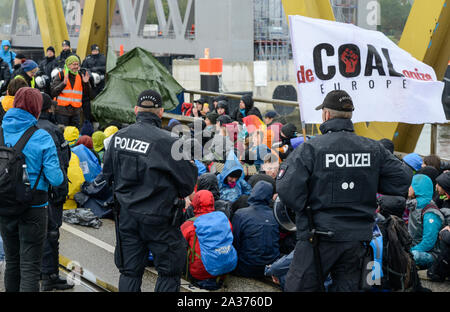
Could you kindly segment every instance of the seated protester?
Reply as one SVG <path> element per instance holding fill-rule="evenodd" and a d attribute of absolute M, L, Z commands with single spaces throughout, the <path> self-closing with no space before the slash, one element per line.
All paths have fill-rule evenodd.
<path fill-rule="evenodd" d="M 86 135 L 82 135 L 78 140 L 76 144 L 76 146 L 77 146 L 81 144 L 88 148 L 95 156 L 97 159 L 99 164 L 101 164 L 101 161 L 99 156 L 95 151 L 93 145 L 93 141 L 91 137 Z"/>
<path fill-rule="evenodd" d="M 269 207 L 273 194 L 273 187 L 270 183 L 263 181 L 259 181 L 255 186 L 248 200 L 250 207 L 237 210 L 233 217 L 232 221 L 234 240 L 233 244 L 238 252 L 238 264 L 235 273 L 240 276 L 258 278 L 264 277 L 265 266 L 274 262 L 280 256 L 279 245 L 279 225 L 274 216 L 272 208 Z"/>
<path fill-rule="evenodd" d="M 0 125 L 4 115 L 7 111 L 13 107 L 14 97 L 17 91 L 21 88 L 26 87 L 28 86 L 26 82 L 22 79 L 14 79 L 9 82 L 7 89 L 7 94 L 3 99 L 1 103 L 0 118 Z"/>
<path fill-rule="evenodd" d="M 210 112 L 206 114 L 205 122 L 206 126 L 203 130 L 202 137 L 202 146 L 204 147 L 207 142 L 213 139 L 214 135 L 215 135 L 217 119 L 220 116 L 216 113 L 214 112 Z"/>
<path fill-rule="evenodd" d="M 211 112 L 215 112 L 218 113 L 217 110 L 218 102 L 220 101 L 224 101 L 228 102 L 227 97 L 223 95 L 220 95 L 215 97 L 214 96 L 212 106 L 210 110 Z"/>
<path fill-rule="evenodd" d="M 217 113 L 219 116 L 226 115 L 230 115 L 228 106 L 228 102 L 226 101 L 219 101 L 217 105 Z"/>
<path fill-rule="evenodd" d="M 403 162 L 409 166 L 413 172 L 415 174 L 422 167 L 423 161 L 421 157 L 416 153 L 411 153 L 403 157 Z"/>
<path fill-rule="evenodd" d="M 231 207 L 232 215 L 234 215 L 237 210 L 243 208 L 245 208 L 249 206 L 248 201 L 249 196 L 247 195 L 241 195 L 236 201 L 232 203 Z"/>
<path fill-rule="evenodd" d="M 422 166 L 422 168 L 416 172 L 418 173 L 416 174 L 423 174 L 427 176 L 432 180 L 433 186 L 433 190 L 435 190 L 436 183 L 436 179 L 439 175 L 439 172 L 435 167 L 431 166 Z"/>
<path fill-rule="evenodd" d="M 439 234 L 440 246 L 440 250 L 437 258 L 430 269 L 427 270 L 427 276 L 434 282 L 444 282 L 448 276 L 450 278 L 450 226 L 446 226 L 441 230 Z"/>
<path fill-rule="evenodd" d="M 216 129 L 216 133 L 213 138 L 213 139 L 206 143 L 204 147 L 204 160 L 207 161 L 221 162 L 225 162 L 226 157 L 230 151 L 232 151 L 234 146 L 228 135 L 225 125 L 231 122 L 231 118 L 226 115 L 217 117 Z"/>
<path fill-rule="evenodd" d="M 263 173 L 273 178 L 274 180 L 277 177 L 280 165 L 278 157 L 275 156 L 277 155 L 271 154 L 267 154 L 264 158 L 264 162 L 261 167 L 260 173 Z"/>
<path fill-rule="evenodd" d="M 192 278 L 193 284 L 201 288 L 210 289 L 217 289 L 221 287 L 223 280 L 217 280 L 217 276 L 213 276 L 206 270 L 205 265 L 202 260 L 202 249 L 196 232 L 197 228 L 194 224 L 194 220 L 190 219 L 181 224 L 181 231 L 188 244 L 188 272 Z M 214 198 L 212 193 L 207 190 L 199 190 L 194 196 L 192 202 L 194 217 L 197 218 L 203 215 L 214 212 Z M 231 223 L 228 221 L 230 228 L 229 234 L 231 237 Z"/>
<path fill-rule="evenodd" d="M 260 169 L 264 162 L 264 158 L 269 155 L 272 155 L 272 151 L 263 141 L 263 135 L 264 137 L 263 131 L 256 131 L 252 133 L 251 138 L 251 146 L 249 151 L 250 155 L 254 161 L 256 167 L 259 172 Z"/>
<path fill-rule="evenodd" d="M 203 110 L 203 106 L 206 101 L 205 99 L 201 98 L 197 100 L 194 100 L 194 106 L 192 109 L 192 116 L 195 117 L 203 117 L 203 113 L 202 115 Z"/>
<path fill-rule="evenodd" d="M 296 133 L 297 129 L 295 125 L 288 123 L 282 127 L 280 133 L 281 145 L 278 149 L 279 156 L 281 160 L 285 160 L 294 149 L 291 142 L 291 139 L 296 137 Z"/>
<path fill-rule="evenodd" d="M 119 129 L 117 126 L 108 126 L 104 131 L 105 136 L 104 145 L 105 151 L 106 151 L 109 145 L 110 141 L 112 137 Z"/>
<path fill-rule="evenodd" d="M 232 219 L 231 203 L 220 199 L 220 192 L 218 183 L 216 175 L 212 173 L 205 173 L 198 177 L 197 184 L 197 192 L 203 190 L 208 190 L 213 194 L 214 198 L 214 207 L 215 211 L 220 211 L 224 212 L 228 219 Z"/>
<path fill-rule="evenodd" d="M 258 170 L 253 159 L 255 158 L 253 154 L 247 149 L 245 149 L 243 153 L 240 156 L 240 162 L 243 168 L 243 171 L 245 176 L 245 180 L 248 182 L 250 178 L 258 173 Z"/>
<path fill-rule="evenodd" d="M 184 116 L 192 116 L 193 103 L 192 105 L 192 103 L 183 102 L 181 109 L 183 117 Z"/>
<path fill-rule="evenodd" d="M 84 145 L 80 144 L 71 149 L 73 153 L 77 155 L 79 159 L 79 165 L 83 172 L 84 177 L 87 182 L 92 182 L 98 175 L 102 170 L 99 161 L 93 152 Z"/>
<path fill-rule="evenodd" d="M 79 138 L 80 137 L 78 128 L 77 128 L 73 126 L 66 126 L 64 130 L 64 137 L 65 139 L 68 143 L 71 148 L 75 146 Z"/>
<path fill-rule="evenodd" d="M 220 199 L 231 202 L 232 203 L 238 199 L 242 195 L 250 195 L 251 189 L 250 185 L 245 181 L 242 166 L 235 155 L 233 151 L 230 151 L 227 157 L 223 170 L 217 177 L 220 193 Z"/>
<path fill-rule="evenodd" d="M 411 249 L 415 261 L 418 266 L 423 269 L 429 268 L 437 257 L 438 249 L 438 235 L 444 221 L 444 217 L 432 200 L 433 194 L 433 185 L 431 180 L 428 176 L 421 174 L 413 175 L 412 184 L 409 189 L 407 207 L 410 211 L 409 216 L 408 229 L 413 240 L 413 246 Z"/>
<path fill-rule="evenodd" d="M 441 173 L 441 160 L 439 156 L 437 155 L 427 155 L 429 156 L 425 156 L 423 159 L 422 167 L 428 166 L 432 166 L 433 167 L 440 173 Z"/>
<path fill-rule="evenodd" d="M 262 173 L 258 173 L 250 178 L 248 181 L 248 182 L 252 188 L 253 189 L 258 182 L 261 181 L 265 181 L 271 184 L 273 188 L 273 193 L 276 194 L 276 183 L 274 178 L 266 174 Z M 273 202 L 271 202 L 270 206 L 273 207 Z"/>
<path fill-rule="evenodd" d="M 436 178 L 436 194 L 434 198 L 434 200 L 438 208 L 450 208 L 450 172 L 444 172 Z"/>
<path fill-rule="evenodd" d="M 68 181 L 69 181 L 68 186 L 69 190 L 67 199 L 63 207 L 64 210 L 73 209 L 77 209 L 77 204 L 74 198 L 75 194 L 81 191 L 81 187 L 85 180 L 84 176 L 83 171 L 80 166 L 80 161 L 78 157 L 75 153 L 71 152 L 71 156 L 70 158 L 69 165 L 67 173 Z"/>
<path fill-rule="evenodd" d="M 250 115 L 255 115 L 262 120 L 263 119 L 261 113 L 258 108 L 254 107 L 254 104 L 253 99 L 251 95 L 243 95 L 241 98 L 239 106 L 238 110 L 237 108 L 233 114 L 232 112 L 231 118 L 235 121 L 241 123 L 244 121 L 241 119 Z"/>
<path fill-rule="evenodd" d="M 99 158 L 100 162 L 100 164 L 103 164 L 103 158 L 105 149 L 104 148 L 104 139 L 106 138 L 103 131 L 97 131 L 92 134 L 93 148 L 94 150 L 97 154 Z"/>
<path fill-rule="evenodd" d="M 85 135 L 91 137 L 94 131 L 93 125 L 92 124 L 89 120 L 85 120 L 81 128 L 80 133 L 82 136 Z"/>
<path fill-rule="evenodd" d="M 394 154 L 394 145 L 393 141 L 390 140 L 386 138 L 384 138 L 378 141 L 389 151 L 393 154 Z"/>

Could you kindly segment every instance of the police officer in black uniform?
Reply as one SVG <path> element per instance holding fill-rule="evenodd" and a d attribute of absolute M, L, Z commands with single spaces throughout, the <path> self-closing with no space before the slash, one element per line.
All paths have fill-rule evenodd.
<path fill-rule="evenodd" d="M 399 160 L 378 142 L 355 134 L 351 119 L 354 108 L 352 100 L 347 92 L 339 90 L 330 92 L 316 110 L 322 109 L 323 124 L 319 127 L 323 135 L 312 138 L 293 151 L 287 159 L 280 167 L 276 183 L 276 187 L 280 198 L 286 205 L 294 210 L 296 215 L 297 241 L 293 261 L 287 274 L 285 287 L 285 291 L 318 291 L 322 289 L 320 281 L 330 273 L 333 281 L 331 291 L 358 291 L 360 278 L 367 279 L 361 273 L 363 259 L 367 249 L 367 242 L 371 242 L 375 216 L 377 192 L 388 195 L 407 196 L 412 177 L 410 170 Z M 319 231 L 322 235 L 311 235 L 312 230 Z M 311 242 L 318 242 L 316 250 Z"/>
<path fill-rule="evenodd" d="M 137 116 L 136 123 L 120 130 L 114 135 L 104 157 L 103 175 L 107 182 L 113 182 L 115 197 L 120 207 L 115 255 L 115 262 L 121 274 L 119 282 L 119 291 L 136 292 L 140 291 L 144 270 L 150 250 L 154 258 L 154 263 L 159 276 L 154 291 L 179 291 L 181 277 L 186 258 L 186 242 L 180 230 L 180 224 L 185 201 L 179 201 L 193 192 L 197 179 L 197 167 L 189 160 L 175 160 L 171 155 L 172 145 L 177 141 L 165 130 L 161 129 L 161 118 L 164 111 L 160 94 L 152 90 L 146 90 L 139 95 L 135 112 Z"/>
<path fill-rule="evenodd" d="M 44 242 L 44 247 L 42 260 L 41 273 L 42 280 L 41 287 L 41 291 L 62 290 L 71 289 L 75 285 L 67 284 L 67 281 L 59 276 L 59 239 L 60 235 L 59 230 L 62 224 L 63 206 L 68 193 L 68 181 L 66 178 L 65 182 L 58 187 L 52 187 L 49 191 L 48 221 L 47 226 L 47 236 Z M 69 164 L 71 152 L 68 143 L 65 141 L 63 133 L 60 128 L 56 125 L 56 120 L 53 116 L 54 107 L 57 105 L 56 101 L 53 101 L 48 94 L 41 92 L 43 99 L 42 111 L 37 124 L 38 127 L 47 131 L 52 137 L 56 147 L 61 168 L 66 176 Z"/>
<path fill-rule="evenodd" d="M 57 68 L 58 67 L 62 69 L 63 70 L 64 69 L 65 61 L 70 55 L 77 55 L 71 50 L 70 41 L 68 40 L 64 40 L 62 43 L 62 50 L 60 54 L 56 59 Z"/>
<path fill-rule="evenodd" d="M 36 75 L 37 77 L 40 76 L 45 75 L 49 78 L 48 82 L 42 90 L 43 91 L 49 95 L 51 94 L 50 86 L 51 78 L 51 74 L 54 69 L 58 66 L 55 55 L 55 51 L 54 47 L 50 46 L 49 46 L 46 51 L 46 56 L 39 64 L 39 70 Z"/>
<path fill-rule="evenodd" d="M 96 73 L 100 75 L 105 75 L 106 71 L 106 58 L 102 53 L 101 55 L 99 47 L 96 43 L 91 46 L 91 54 L 87 56 L 83 62 L 81 68 L 89 69 L 92 73 Z M 103 89 L 105 85 L 105 81 L 103 78 L 96 87 L 93 84 L 94 96 L 100 93 Z"/>

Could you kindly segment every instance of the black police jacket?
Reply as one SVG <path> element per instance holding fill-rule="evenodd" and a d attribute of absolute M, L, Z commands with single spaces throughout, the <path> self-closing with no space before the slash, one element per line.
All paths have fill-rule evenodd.
<path fill-rule="evenodd" d="M 399 160 L 378 142 L 355 134 L 352 121 L 348 119 L 332 119 L 323 123 L 320 128 L 323 135 L 315 137 L 304 143 L 294 150 L 280 167 L 276 182 L 276 188 L 282 201 L 296 212 L 297 239 L 304 240 L 309 239 L 309 229 L 308 220 L 305 210 L 307 206 L 311 207 L 316 229 L 322 231 L 332 231 L 335 235 L 331 238 L 323 238 L 332 241 L 371 241 L 377 203 L 376 198 L 377 192 L 388 195 L 406 196 L 412 179 L 411 171 Z"/>
<path fill-rule="evenodd" d="M 193 192 L 197 179 L 198 174 L 197 167 L 188 160 L 175 160 L 172 156 L 172 146 L 178 139 L 171 137 L 170 132 L 161 129 L 161 120 L 154 113 L 138 113 L 136 123 L 118 131 L 112 138 L 104 156 L 103 177 L 109 183 L 114 182 L 114 189 L 115 195 L 122 209 L 127 209 L 132 216 L 148 224 L 166 224 L 172 222 L 176 209 L 174 203 L 176 198 L 184 198 Z"/>
<path fill-rule="evenodd" d="M 44 75 L 44 74 L 51 78 L 51 72 L 58 66 L 56 58 L 54 57 L 48 58 L 50 57 L 45 57 L 43 61 L 40 62 L 39 67 L 39 71 L 37 74 L 37 76 Z"/>
<path fill-rule="evenodd" d="M 84 68 L 91 70 L 93 72 L 100 74 L 105 74 L 106 70 L 106 59 L 104 55 L 102 54 L 99 54 L 95 55 L 88 55 L 84 61 L 83 62 L 81 67 Z"/>

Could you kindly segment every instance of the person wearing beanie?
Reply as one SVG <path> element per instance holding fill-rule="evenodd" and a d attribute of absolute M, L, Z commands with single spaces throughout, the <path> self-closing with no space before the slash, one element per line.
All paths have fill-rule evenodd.
<path fill-rule="evenodd" d="M 103 131 L 96 131 L 92 134 L 93 148 L 94 150 L 97 154 L 98 155 L 100 160 L 100 164 L 103 164 L 103 158 L 105 150 L 104 147 L 104 141 L 106 138 L 106 137 Z"/>
<path fill-rule="evenodd" d="M 0 230 L 5 248 L 6 260 L 6 270 L 4 274 L 5 288 L 6 292 L 39 292 L 40 288 L 39 282 L 40 278 L 42 253 L 46 236 L 47 224 L 48 191 L 50 186 L 55 187 L 62 185 L 66 180 L 62 170 L 54 140 L 50 134 L 44 129 L 37 129 L 30 138 L 22 151 L 25 157 L 26 168 L 31 186 L 36 186 L 36 190 L 33 195 L 33 201 L 29 208 L 19 215 L 6 217 L 0 216 Z M 39 90 L 28 87 L 23 87 L 17 91 L 14 101 L 14 106 L 5 114 L 2 126 L 5 146 L 14 146 L 26 131 L 37 124 L 37 119 L 41 113 L 43 102 L 43 98 Z"/>
<path fill-rule="evenodd" d="M 66 126 L 73 126 L 80 128 L 81 111 L 83 111 L 84 116 L 84 120 L 91 121 L 90 101 L 93 99 L 93 95 L 90 82 L 89 83 L 90 76 L 88 72 L 80 73 L 80 61 L 77 55 L 69 55 L 65 61 L 64 72 L 60 72 L 54 79 L 51 84 L 51 96 L 56 99 L 57 103 L 56 112 L 57 123 Z"/>
<path fill-rule="evenodd" d="M 214 112 L 209 112 L 206 116 L 205 120 L 206 124 L 207 127 L 211 126 L 215 126 L 216 123 L 219 116 L 220 115 Z"/>
<path fill-rule="evenodd" d="M 421 174 L 417 174 L 413 176 L 412 183 L 409 189 L 408 198 L 406 205 L 409 212 L 408 230 L 410 233 L 413 241 L 411 251 L 417 266 L 422 269 L 426 269 L 430 267 L 437 256 L 439 243 L 438 236 L 445 218 L 432 200 L 433 196 L 433 186 L 432 181 L 428 176 Z"/>
<path fill-rule="evenodd" d="M 71 126 L 67 126 L 64 130 L 64 137 L 65 139 L 68 143 L 70 147 L 74 147 L 76 144 L 76 143 L 80 136 L 78 128 Z"/>
<path fill-rule="evenodd" d="M 13 64 L 16 57 L 16 53 L 11 51 L 11 44 L 9 40 L 2 40 L 0 54 L 0 58 L 3 59 L 4 62 L 8 64 L 10 72 L 12 73 L 13 71 Z"/>
<path fill-rule="evenodd" d="M 217 113 L 217 106 L 219 101 L 224 101 L 228 103 L 227 97 L 223 95 L 220 95 L 213 98 L 212 108 L 211 111 L 213 111 Z"/>
<path fill-rule="evenodd" d="M 64 290 L 73 288 L 73 284 L 68 284 L 67 281 L 59 276 L 59 229 L 62 224 L 62 217 L 63 205 L 66 200 L 68 192 L 68 181 L 66 180 L 61 186 L 51 188 L 51 196 L 49 196 L 47 234 L 44 245 L 41 270 L 42 278 L 42 291 L 59 290 Z M 47 131 L 52 137 L 55 144 L 62 171 L 67 175 L 71 153 L 70 149 L 64 138 L 62 130 L 56 125 L 56 121 L 52 117 L 56 104 L 47 93 L 41 92 L 43 99 L 42 110 L 37 125 L 38 127 Z"/>
<path fill-rule="evenodd" d="M 90 137 L 91 137 L 94 131 L 94 130 L 93 126 L 91 122 L 87 120 L 85 120 L 82 127 L 80 131 L 80 135 L 86 135 Z"/>
<path fill-rule="evenodd" d="M 106 71 L 106 59 L 105 55 L 100 53 L 100 47 L 96 44 L 91 45 L 91 54 L 87 56 L 83 62 L 81 67 L 89 70 L 93 73 L 96 73 L 100 75 L 105 75 Z M 100 93 L 103 89 L 105 85 L 105 81 L 103 78 L 100 83 L 93 88 L 94 97 L 95 96 Z"/>
<path fill-rule="evenodd" d="M 279 115 L 275 112 L 277 111 L 270 110 L 272 111 L 267 111 L 264 116 L 264 122 L 268 128 L 275 120 L 275 118 Z"/>
<path fill-rule="evenodd" d="M 439 208 L 450 208 L 450 170 L 439 175 L 436 179 L 436 193 L 437 193 L 434 198 L 434 200 L 436 204 Z"/>
<path fill-rule="evenodd" d="M 242 123 L 242 118 L 246 117 L 250 115 L 256 115 L 259 119 L 263 120 L 261 113 L 257 107 L 254 107 L 254 103 L 253 99 L 251 95 L 243 95 L 240 101 L 239 108 L 235 110 L 235 111 L 231 116 L 234 121 L 239 121 L 237 122 Z"/>
<path fill-rule="evenodd" d="M 39 70 L 38 65 L 35 61 L 31 60 L 27 60 L 21 65 L 21 69 L 17 71 L 17 74 L 12 78 L 15 79 L 22 79 L 26 82 L 29 87 L 34 88 L 35 88 L 35 78 L 36 74 Z"/>
<path fill-rule="evenodd" d="M 193 193 L 198 175 L 198 168 L 189 160 L 183 159 L 181 153 L 174 153 L 175 149 L 180 151 L 179 139 L 171 136 L 169 132 L 161 128 L 164 109 L 161 95 L 156 90 L 144 90 L 139 95 L 135 106 L 136 122 L 120 130 L 112 136 L 112 140 L 105 153 L 102 178 L 110 185 L 114 186 L 115 199 L 119 205 L 120 225 L 116 230 L 121 243 L 120 263 L 116 262 L 120 272 L 120 276 L 118 288 L 119 292 L 140 292 L 144 270 L 150 250 L 156 260 L 154 264 L 158 275 L 154 292 L 178 292 L 180 288 L 180 280 L 186 261 L 186 245 L 180 230 L 182 211 L 185 207 L 184 202 L 177 200 L 185 198 Z"/>
<path fill-rule="evenodd" d="M 1 118 L 0 123 L 1 125 L 1 119 L 2 121 L 4 115 L 7 111 L 13 107 L 14 97 L 16 93 L 19 89 L 24 87 L 28 87 L 27 83 L 22 79 L 14 79 L 9 82 L 7 89 L 7 94 L 3 99 L 1 103 L 1 108 L 0 110 L 1 114 L 0 118 Z"/>
<path fill-rule="evenodd" d="M 55 49 L 51 46 L 49 46 L 46 51 L 46 56 L 39 64 L 39 70 L 36 76 L 40 76 L 45 75 L 49 78 L 51 79 L 51 74 L 54 69 L 57 68 L 57 64 L 55 54 Z M 50 83 L 44 87 L 43 91 L 50 95 L 51 94 Z"/>
<path fill-rule="evenodd" d="M 225 115 L 229 115 L 228 102 L 222 100 L 218 102 L 217 107 L 217 114 L 220 116 Z"/>
<path fill-rule="evenodd" d="M 390 140 L 386 138 L 384 138 L 378 141 L 389 151 L 393 154 L 394 152 L 394 145 L 393 141 Z"/>
<path fill-rule="evenodd" d="M 423 174 L 427 176 L 432 180 L 433 186 L 433 190 L 435 189 L 436 183 L 436 179 L 439 175 L 439 172 L 435 167 L 431 166 L 424 166 L 419 170 L 418 169 L 417 174 Z"/>
<path fill-rule="evenodd" d="M 295 125 L 290 123 L 287 124 L 281 127 L 280 133 L 280 137 L 281 141 L 280 147 L 277 148 L 278 153 L 281 160 L 285 160 L 294 149 L 293 145 L 292 147 L 291 139 L 295 138 L 297 129 Z"/>
<path fill-rule="evenodd" d="M 413 171 L 415 173 L 422 167 L 423 161 L 421 157 L 416 153 L 411 153 L 403 157 L 403 162 L 407 164 Z"/>

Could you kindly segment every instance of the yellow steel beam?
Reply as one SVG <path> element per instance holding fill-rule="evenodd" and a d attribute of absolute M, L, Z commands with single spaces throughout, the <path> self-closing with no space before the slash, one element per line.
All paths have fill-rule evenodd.
<path fill-rule="evenodd" d="M 62 47 L 61 45 L 63 40 L 69 39 L 66 23 L 62 6 L 62 1 L 58 0 L 34 0 L 40 30 L 43 44 L 44 52 L 50 45 L 55 48 L 56 55 L 60 54 Z"/>
<path fill-rule="evenodd" d="M 415 0 L 400 41 L 398 46 L 409 52 L 416 58 L 433 67 L 439 80 L 442 80 L 450 55 L 450 42 L 448 39 L 450 36 L 449 30 L 450 26 L 450 13 L 449 0 Z M 381 122 L 371 122 L 368 127 L 365 123 L 359 123 L 355 124 L 355 131 L 360 135 L 372 138 L 378 140 L 382 138 L 387 138 L 393 140 L 397 151 L 408 153 L 414 151 L 416 144 L 421 132 L 423 125 Z M 286 16 L 291 15 L 301 15 L 310 17 L 334 20 L 334 16 L 330 16 L 331 5 L 328 0 L 319 1 L 311 0 L 282 0 Z"/>
<path fill-rule="evenodd" d="M 99 45 L 101 53 L 105 53 L 107 44 L 107 40 L 106 33 L 110 26 L 113 17 L 116 0 L 109 0 L 109 24 L 107 27 L 107 14 L 108 0 L 88 0 L 90 1 L 85 1 L 79 39 L 77 47 L 77 55 L 83 60 L 90 51 L 90 46 L 95 43 Z"/>

